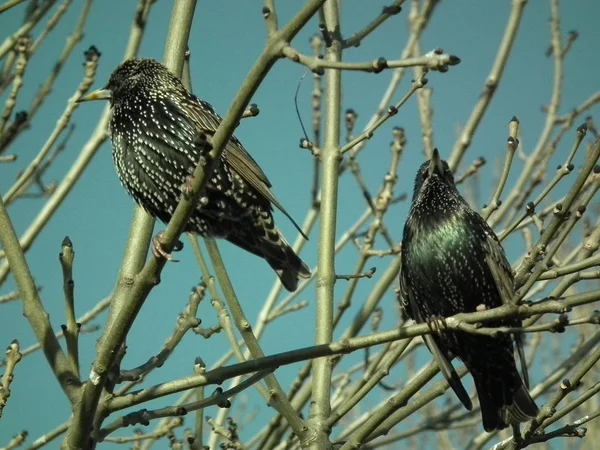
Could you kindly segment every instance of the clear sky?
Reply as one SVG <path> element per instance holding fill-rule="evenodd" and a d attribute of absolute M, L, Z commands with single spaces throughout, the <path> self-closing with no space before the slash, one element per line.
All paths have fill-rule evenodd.
<path fill-rule="evenodd" d="M 69 235 L 75 247 L 76 308 L 79 315 L 112 292 L 122 257 L 134 205 L 117 180 L 110 153 L 110 144 L 106 142 L 70 196 L 26 255 L 55 329 L 65 320 L 61 270 L 57 257 L 63 237 Z M 422 38 L 423 52 L 439 47 L 460 57 L 462 62 L 445 74 L 431 73 L 428 80 L 433 92 L 435 142 L 443 156 L 448 156 L 483 87 L 495 57 L 511 7 L 511 1 L 442 1 Z M 505 154 L 508 122 L 513 115 L 519 116 L 525 153 L 533 148 L 546 120 L 541 106 L 548 104 L 552 89 L 553 60 L 544 56 L 550 42 L 548 1 L 530 0 L 512 56 L 501 84 L 463 162 L 462 169 L 481 155 L 489 161 L 483 172 L 482 204 L 489 198 L 489 180 Z M 275 194 L 300 224 L 310 204 L 312 156 L 297 146 L 302 133 L 294 108 L 294 93 L 304 69 L 289 61 L 280 61 L 252 100 L 260 106 L 260 116 L 243 121 L 236 134 L 272 180 Z M 190 39 L 192 80 L 195 93 L 224 115 L 264 44 L 266 33 L 261 12 L 262 2 L 201 0 L 198 5 Z M 19 155 L 16 163 L 0 165 L 0 192 L 5 193 L 17 174 L 37 154 L 83 77 L 83 52 L 92 44 L 102 52 L 95 88 L 102 87 L 122 59 L 137 1 L 102 0 L 94 3 L 84 38 L 62 72 L 49 99 L 31 127 L 9 151 Z M 151 293 L 130 334 L 124 368 L 137 366 L 159 351 L 185 305 L 190 288 L 199 282 L 199 271 L 190 247 L 187 243 L 176 264 L 167 264 L 160 285 Z M 11 397 L 0 424 L 0 445 L 24 427 L 30 432 L 30 441 L 68 419 L 70 408 L 40 351 L 22 361 L 17 367 Z M 577 30 L 581 36 L 566 59 L 561 114 L 567 113 L 597 91 L 600 69 L 598 54 L 600 3 L 596 0 L 561 1 L 562 31 Z M 411 193 L 415 171 L 424 159 L 416 101 L 412 98 L 403 110 L 378 131 L 360 158 L 363 175 L 375 193 L 388 167 L 392 126 L 404 127 L 409 141 L 400 167 L 397 191 Z M 233 283 L 249 318 L 255 319 L 275 277 L 267 264 L 225 242 L 221 246 Z M 75 2 L 30 64 L 16 110 L 26 109 L 54 64 L 79 15 L 81 2 Z M 314 288 L 300 296 L 309 302 L 308 308 L 273 325 L 262 340 L 267 355 L 310 345 L 314 342 Z M 209 366 L 229 349 L 223 333 L 208 341 L 193 335 L 187 336 L 167 364 L 148 378 L 148 383 L 158 383 L 191 374 L 194 358 L 200 355 Z M 392 71 L 378 74 L 344 73 L 343 106 L 358 111 L 358 130 L 368 122 L 387 87 Z M 408 9 L 391 19 L 359 47 L 345 52 L 346 61 L 366 61 L 382 56 L 392 59 L 398 58 L 408 38 Z M 104 105 L 93 103 L 80 106 L 73 119 L 76 129 L 64 152 L 45 177 L 46 182 L 63 177 L 93 130 Z M 172 2 L 162 0 L 153 7 L 140 56 L 162 60 Z M 16 337 L 24 348 L 36 341 L 18 302 L 0 305 L 0 345 L 6 346 Z M 354 179 L 347 174 L 340 183 L 339 237 L 366 209 Z M 365 26 L 389 1 L 353 1 L 343 2 L 342 31 L 346 37 Z M 44 200 L 22 200 L 9 209 L 18 233 L 25 231 Z M 23 4 L 0 16 L 1 39 L 21 26 Z M 400 241 L 407 203 L 397 206 L 388 216 L 386 224 L 395 240 Z M 88 375 L 97 334 L 81 336 L 81 373 Z M 300 90 L 299 105 L 305 123 L 309 128 L 312 81 L 308 76 Z M 386 313 L 383 329 L 393 329 L 396 318 L 395 295 L 390 289 L 382 305 Z M 318 30 L 314 19 L 292 44 L 300 50 L 310 54 L 309 37 Z M 296 12 L 299 2 L 277 1 L 279 20 L 282 24 Z M 350 248 L 338 262 L 338 273 L 351 273 L 358 253 Z M 373 261 L 381 269 L 371 281 L 363 281 L 356 298 L 362 299 L 387 267 L 388 260 Z M 208 300 L 201 305 L 199 315 L 206 327 L 218 323 Z M 319 234 L 313 233 L 303 259 L 314 268 Z M 294 227 L 280 213 L 275 220 L 291 242 L 296 238 Z M 286 387 L 301 364 L 277 371 Z M 265 409 L 263 401 L 250 391 L 250 408 Z M 573 141 L 567 137 L 558 153 L 562 162 Z M 152 408 L 173 403 L 175 396 L 147 405 Z M 409 75 L 393 100 L 401 98 L 409 87 Z M 521 246 L 507 249 L 513 259 L 522 253 Z M 0 293 L 5 294 L 15 287 L 11 278 Z M 343 295 L 344 282 L 338 282 L 337 300 Z M 360 305 L 353 305 L 345 326 Z M 59 439 L 46 448 L 59 448 Z M 93 323 L 103 326 L 104 315 Z M 206 413 L 215 416 L 215 407 Z"/>

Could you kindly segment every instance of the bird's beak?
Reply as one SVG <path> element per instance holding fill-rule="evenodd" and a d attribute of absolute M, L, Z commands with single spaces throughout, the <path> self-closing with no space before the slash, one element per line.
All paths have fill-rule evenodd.
<path fill-rule="evenodd" d="M 84 96 L 75 101 L 79 103 L 82 102 L 98 100 L 110 100 L 112 96 L 111 90 L 107 89 L 100 89 L 92 92 Z"/>
<path fill-rule="evenodd" d="M 435 173 L 439 174 L 437 175 L 442 175 L 444 171 L 443 165 L 437 148 L 436 147 L 433 151 L 432 156 L 429 162 L 428 171 L 429 176 L 433 175 Z"/>

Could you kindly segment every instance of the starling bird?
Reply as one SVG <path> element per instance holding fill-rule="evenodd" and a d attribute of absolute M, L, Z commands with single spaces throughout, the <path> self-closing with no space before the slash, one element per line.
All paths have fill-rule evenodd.
<path fill-rule="evenodd" d="M 129 194 L 150 214 L 166 223 L 170 220 L 197 164 L 210 151 L 212 138 L 222 120 L 209 103 L 202 101 L 188 91 L 177 77 L 157 61 L 149 59 L 131 59 L 118 66 L 112 74 L 106 87 L 83 97 L 80 101 L 105 99 L 110 101 L 112 112 L 110 127 L 113 159 L 119 179 Z M 236 137 L 232 136 L 226 145 L 197 206 L 190 218 L 185 231 L 195 234 L 225 239 L 247 251 L 265 259 L 276 273 L 287 290 L 294 291 L 297 287 L 299 278 L 310 277 L 310 270 L 295 253 L 275 226 L 272 211 L 274 205 L 288 217 L 303 236 L 302 231 L 272 194 L 270 182 L 262 170 Z M 161 253 L 160 245 L 155 238 L 155 252 Z"/>
<path fill-rule="evenodd" d="M 411 207 L 404 229 L 402 248 L 402 268 L 400 278 L 401 302 L 408 316 L 420 323 L 461 313 L 468 313 L 498 307 L 509 302 L 514 292 L 513 273 L 496 235 L 479 214 L 472 210 L 458 192 L 452 174 L 446 161 L 441 160 L 436 148 L 431 159 L 420 167 L 416 179 Z M 528 421 L 537 415 L 538 409 L 528 391 L 528 378 L 520 338 L 504 333 L 495 337 L 464 332 L 439 330 L 437 334 L 424 336 L 425 342 L 449 384 L 465 407 L 472 410 L 471 400 L 450 362 L 453 357 L 459 357 L 473 377 L 480 404 L 484 430 L 491 431 L 505 428 L 510 424 Z M 491 321 L 486 326 L 521 326 L 520 319 Z M 513 340 L 517 342 L 523 374 L 522 379 L 517 369 L 513 351 Z"/>

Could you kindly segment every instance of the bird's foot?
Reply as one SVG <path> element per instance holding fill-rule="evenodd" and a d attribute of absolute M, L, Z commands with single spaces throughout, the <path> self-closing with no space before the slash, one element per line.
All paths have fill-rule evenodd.
<path fill-rule="evenodd" d="M 198 132 L 194 139 L 194 146 L 202 150 L 202 154 L 210 152 L 213 148 L 211 142 L 209 142 L 207 134 L 203 132 Z M 201 159 L 202 165 L 205 165 L 206 161 L 203 159 Z"/>
<path fill-rule="evenodd" d="M 430 329 L 438 334 L 440 334 L 448 328 L 447 324 L 446 323 L 445 317 L 437 315 L 436 315 L 429 317 L 426 322 L 427 322 L 428 326 Z"/>
<path fill-rule="evenodd" d="M 191 199 L 193 195 L 193 182 L 194 178 L 193 174 L 188 176 L 187 176 L 184 182 L 181 187 L 181 191 L 184 198 L 187 200 Z"/>
<path fill-rule="evenodd" d="M 161 239 L 164 234 L 164 231 L 160 231 L 157 235 L 153 237 L 151 249 L 153 254 L 156 258 L 163 258 L 171 262 L 179 262 L 179 260 L 173 258 L 170 252 L 166 251 L 163 246 Z M 183 249 L 183 243 L 178 240 L 173 249 L 173 251 L 179 251 Z"/>

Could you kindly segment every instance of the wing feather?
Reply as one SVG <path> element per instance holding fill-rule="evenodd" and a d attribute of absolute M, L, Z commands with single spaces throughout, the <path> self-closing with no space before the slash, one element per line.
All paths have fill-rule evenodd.
<path fill-rule="evenodd" d="M 308 240 L 308 238 L 299 226 L 272 193 L 270 189 L 272 185 L 264 172 L 235 136 L 232 136 L 224 149 L 224 155 L 231 167 L 250 185 L 265 199 L 277 208 L 288 218 L 303 237 Z M 221 123 L 222 119 L 214 110 L 210 104 L 192 96 L 191 99 L 185 106 L 189 113 L 189 115 L 200 130 L 212 138 Z"/>
<path fill-rule="evenodd" d="M 486 261 L 496 285 L 503 305 L 510 304 L 512 299 L 515 295 L 514 280 L 512 276 L 512 270 L 500 245 L 495 236 L 488 234 L 487 240 L 485 245 L 486 249 Z M 528 390 L 530 386 L 528 370 L 523 345 L 523 338 L 522 334 L 514 334 L 517 352 L 519 358 L 523 380 Z M 517 326 L 521 325 L 519 320 Z"/>
<path fill-rule="evenodd" d="M 435 340 L 434 335 L 427 334 L 422 336 L 425 343 L 432 354 L 440 370 L 450 386 L 458 398 L 467 410 L 471 411 L 473 408 L 472 402 L 469 395 L 465 389 L 460 378 L 451 363 L 448 354 L 441 349 Z M 426 322 L 421 315 L 413 297 L 406 288 L 404 276 L 400 276 L 400 289 L 403 300 L 401 303 L 406 310 L 407 314 L 412 317 L 416 322 L 421 323 Z"/>

